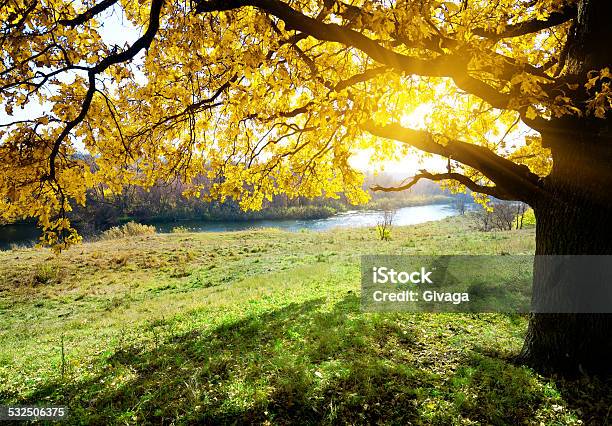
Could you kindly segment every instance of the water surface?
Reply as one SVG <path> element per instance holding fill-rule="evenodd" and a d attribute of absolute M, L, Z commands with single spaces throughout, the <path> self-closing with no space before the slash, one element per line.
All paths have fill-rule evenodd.
<path fill-rule="evenodd" d="M 293 232 L 302 230 L 323 231 L 338 228 L 352 228 L 376 226 L 382 215 L 381 211 L 356 211 L 343 212 L 325 219 L 285 219 L 238 221 L 190 221 L 156 224 L 158 232 L 170 232 L 175 226 L 181 226 L 195 232 L 220 232 L 237 231 L 250 229 L 275 228 Z M 438 220 L 458 214 L 450 205 L 432 204 L 428 205 L 401 208 L 396 211 L 393 224 L 399 226 L 409 225 Z M 34 225 L 14 225 L 0 226 L 0 249 L 9 249 L 13 244 L 18 245 L 30 246 L 36 243 L 40 232 Z"/>
<path fill-rule="evenodd" d="M 265 220 L 216 222 L 204 221 L 189 221 L 178 223 L 155 224 L 159 232 L 170 232 L 175 226 L 182 226 L 194 232 L 218 232 L 237 231 L 250 229 L 275 228 L 293 232 L 303 230 L 324 231 L 336 228 L 352 228 L 376 226 L 383 213 L 379 211 L 360 211 L 356 210 L 336 214 L 328 218 L 320 219 L 279 219 Z M 449 205 L 432 204 L 428 205 L 401 208 L 397 210 L 393 223 L 396 226 L 403 226 L 438 220 L 458 214 L 458 212 Z"/>

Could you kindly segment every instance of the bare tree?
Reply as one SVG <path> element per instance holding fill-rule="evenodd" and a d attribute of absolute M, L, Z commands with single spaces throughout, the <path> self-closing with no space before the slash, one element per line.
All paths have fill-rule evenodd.
<path fill-rule="evenodd" d="M 382 213 L 381 217 L 377 224 L 377 230 L 380 240 L 386 241 L 390 240 L 391 236 L 391 231 L 393 223 L 397 210 L 390 208 L 386 208 Z"/>
<path fill-rule="evenodd" d="M 515 214 L 515 209 L 513 203 L 507 202 L 498 202 L 493 204 L 493 220 L 495 225 L 497 229 L 502 230 L 511 230 L 513 229 Z"/>
<path fill-rule="evenodd" d="M 488 210 L 483 208 L 476 212 L 475 216 L 478 223 L 478 229 L 485 232 L 493 230 L 511 230 L 515 227 L 515 223 L 520 223 L 522 227 L 522 217 L 519 222 L 517 216 L 517 212 L 522 212 L 523 215 L 526 207 L 522 206 L 518 206 L 514 203 L 505 201 L 497 201 L 492 204 L 492 210 Z"/>
<path fill-rule="evenodd" d="M 481 208 L 473 214 L 475 219 L 476 219 L 477 225 L 476 225 L 478 230 L 483 232 L 487 232 L 492 230 L 492 226 L 493 222 L 492 217 L 492 212 L 485 209 L 485 208 Z"/>
<path fill-rule="evenodd" d="M 459 193 L 461 194 L 457 194 L 454 200 L 454 205 L 455 209 L 459 212 L 460 215 L 464 215 L 466 213 L 467 205 L 467 199 L 468 195 L 463 193 Z"/>
<path fill-rule="evenodd" d="M 528 204 L 521 202 L 517 202 L 516 204 L 515 221 L 515 229 L 521 229 L 523 228 L 523 224 L 524 216 L 528 208 Z"/>

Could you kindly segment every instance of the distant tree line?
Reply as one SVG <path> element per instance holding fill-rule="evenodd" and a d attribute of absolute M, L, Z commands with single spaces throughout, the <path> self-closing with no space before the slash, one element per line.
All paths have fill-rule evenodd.
<path fill-rule="evenodd" d="M 85 207 L 77 206 L 71 214 L 71 218 L 83 232 L 95 232 L 132 221 L 144 223 L 155 223 L 196 220 L 215 221 L 232 221 L 266 219 L 311 219 L 324 218 L 349 209 L 370 209 L 383 210 L 390 207 L 397 208 L 406 206 L 436 203 L 451 203 L 454 197 L 447 191 L 443 190 L 435 183 L 428 181 L 421 181 L 409 191 L 396 193 L 385 193 L 371 192 L 371 202 L 362 206 L 351 206 L 344 197 L 333 199 L 320 197 L 312 199 L 302 197 L 290 198 L 284 194 L 274 196 L 271 200 L 265 200 L 262 210 L 246 212 L 241 209 L 235 200 L 229 199 L 224 202 L 210 201 L 183 195 L 185 188 L 180 182 L 167 183 L 162 181 L 146 190 L 140 187 L 130 185 L 126 186 L 121 194 L 113 194 L 106 188 L 101 186 L 88 191 Z M 398 177 L 390 174 L 376 176 L 370 175 L 366 176 L 364 187 L 369 188 L 376 183 L 384 185 L 398 184 Z"/>

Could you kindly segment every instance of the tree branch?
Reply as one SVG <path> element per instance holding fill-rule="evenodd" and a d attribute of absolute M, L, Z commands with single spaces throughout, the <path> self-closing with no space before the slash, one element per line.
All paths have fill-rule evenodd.
<path fill-rule="evenodd" d="M 84 23 L 103 11 L 117 3 L 118 0 L 104 0 L 97 4 L 83 13 L 79 14 L 73 18 L 69 19 L 62 19 L 57 21 L 57 24 L 70 27 L 75 27 Z"/>
<path fill-rule="evenodd" d="M 184 119 L 185 116 L 196 114 L 202 110 L 209 110 L 223 104 L 220 102 L 214 102 L 239 78 L 235 73 L 230 79 L 223 84 L 209 97 L 194 103 L 187 106 L 181 111 L 175 114 L 169 115 L 153 123 L 144 123 L 142 127 L 137 131 L 127 136 L 131 139 L 142 136 L 163 125 L 177 119 Z M 168 129 L 175 124 L 171 124 L 165 128 Z"/>
<path fill-rule="evenodd" d="M 319 21 L 296 10 L 282 0 L 197 0 L 196 13 L 227 11 L 249 6 L 257 8 L 284 21 L 286 29 L 299 31 L 322 41 L 337 42 L 360 50 L 378 63 L 395 69 L 403 73 L 431 77 L 445 77 L 453 79 L 458 88 L 482 99 L 497 109 L 509 109 L 511 94 L 502 93 L 494 87 L 470 74 L 468 66 L 472 53 L 458 45 L 454 53 L 441 54 L 431 59 L 423 59 L 405 55 L 383 45 L 381 41 L 375 40 L 350 27 Z M 453 159 L 480 171 L 498 187 L 497 191 L 517 199 L 528 202 L 543 190 L 538 176 L 530 171 L 528 167 L 514 163 L 484 147 L 454 140 L 442 143 L 436 141 L 433 135 L 426 132 L 403 128 L 396 124 L 380 126 L 370 122 L 363 127 L 374 135 L 404 142 L 418 149 Z M 569 7 L 566 11 L 553 13 L 546 21 L 531 21 L 508 26 L 503 34 L 483 33 L 487 36 L 504 37 L 516 36 L 533 32 L 571 20 L 576 11 Z M 514 73 L 524 71 L 542 75 L 542 69 L 512 63 L 511 58 L 503 64 L 503 74 L 508 82 Z M 525 124 L 539 130 L 552 124 L 541 118 L 531 120 L 526 117 L 527 107 L 517 109 Z M 342 89 L 349 80 L 339 83 L 338 88 Z M 369 74 L 357 78 L 369 78 Z M 492 50 L 491 55 L 500 55 Z"/>
<path fill-rule="evenodd" d="M 377 41 L 349 27 L 321 22 L 294 9 L 281 0 L 197 0 L 196 13 L 204 13 L 216 11 L 227 11 L 249 6 L 257 8 L 278 18 L 285 22 L 286 29 L 299 31 L 322 41 L 336 42 L 359 49 L 374 60 L 382 64 L 408 74 L 432 77 L 443 77 L 452 78 L 459 88 L 484 100 L 496 108 L 501 109 L 507 109 L 511 98 L 508 94 L 502 93 L 488 84 L 468 74 L 469 52 L 459 51 L 455 53 L 440 55 L 431 59 L 422 59 L 409 56 L 399 53 L 382 45 Z M 514 65 L 506 62 L 505 67 L 511 67 L 514 72 L 526 71 L 542 74 L 541 70 L 533 67 Z M 508 80 L 513 73 L 505 70 Z"/>
<path fill-rule="evenodd" d="M 55 161 L 60 149 L 61 145 L 65 139 L 76 126 L 83 121 L 87 114 L 96 90 L 95 83 L 96 75 L 103 72 L 111 66 L 132 59 L 140 50 L 149 48 L 155 35 L 159 28 L 161 11 L 163 4 L 163 0 L 152 0 L 150 11 L 149 25 L 145 33 L 126 50 L 106 57 L 95 66 L 88 70 L 88 89 L 82 104 L 79 114 L 72 120 L 68 122 L 66 126 L 54 142 L 49 158 L 49 173 L 46 177 L 46 180 L 55 181 Z"/>
<path fill-rule="evenodd" d="M 577 13 L 577 9 L 576 5 L 571 5 L 561 11 L 551 13 L 547 19 L 543 20 L 536 19 L 509 25 L 505 27 L 504 31 L 498 33 L 494 30 L 490 30 L 481 28 L 475 29 L 473 33 L 479 36 L 495 40 L 516 37 L 538 32 L 544 29 L 550 28 L 564 23 L 576 17 Z"/>
<path fill-rule="evenodd" d="M 422 169 L 419 174 L 415 175 L 409 183 L 394 187 L 385 187 L 378 185 L 371 187 L 371 191 L 394 192 L 399 192 L 409 189 L 422 179 L 428 179 L 434 181 L 453 180 L 457 181 L 473 191 L 476 192 L 492 196 L 499 199 L 510 200 L 515 199 L 512 195 L 504 192 L 499 187 L 493 186 L 480 185 L 465 175 L 458 173 L 451 172 L 447 173 L 433 174 Z"/>
<path fill-rule="evenodd" d="M 397 68 L 409 73 L 441 77 L 448 76 L 448 71 L 444 62 L 437 59 L 425 60 L 406 56 L 384 47 L 374 40 L 361 33 L 340 25 L 321 22 L 293 9 L 287 4 L 279 0 L 199 0 L 196 9 L 196 13 L 204 13 L 216 11 L 228 11 L 248 6 L 252 6 L 271 14 L 284 21 L 287 29 L 301 31 L 319 40 L 337 42 L 357 48 L 378 62 Z"/>
<path fill-rule="evenodd" d="M 517 164 L 512 161 L 498 155 L 485 147 L 457 140 L 451 140 L 444 144 L 437 142 L 432 134 L 425 131 L 409 129 L 396 124 L 381 126 L 371 122 L 363 124 L 364 129 L 373 135 L 402 142 L 422 151 L 452 159 L 480 171 L 483 175 L 496 184 L 500 193 L 506 194 L 506 197 L 528 202 L 543 191 L 539 176 L 531 172 L 527 166 Z"/>

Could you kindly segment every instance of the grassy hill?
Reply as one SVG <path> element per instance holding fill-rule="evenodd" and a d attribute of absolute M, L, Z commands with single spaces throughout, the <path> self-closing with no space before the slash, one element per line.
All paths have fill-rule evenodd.
<path fill-rule="evenodd" d="M 379 242 L 373 229 L 290 233 L 273 230 L 220 233 L 151 235 L 83 244 L 56 256 L 45 250 L 15 250 L 0 253 L 0 403 L 62 404 L 71 408 L 69 423 L 265 423 L 269 424 L 304 423 L 532 424 L 601 424 L 612 420 L 611 384 L 587 377 L 571 381 L 542 376 L 512 363 L 512 357 L 519 351 L 527 321 L 524 316 L 493 314 L 376 314 L 359 312 L 360 254 L 468 254 L 533 253 L 534 230 L 482 233 L 471 229 L 466 218 L 458 217 L 442 221 L 394 229 L 392 241 Z"/>

